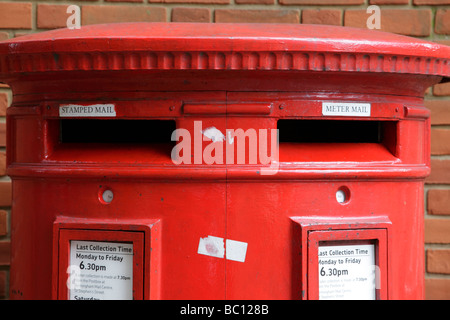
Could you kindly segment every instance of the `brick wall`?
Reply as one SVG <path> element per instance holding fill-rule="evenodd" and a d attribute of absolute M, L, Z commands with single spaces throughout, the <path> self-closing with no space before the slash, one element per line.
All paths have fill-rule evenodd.
<path fill-rule="evenodd" d="M 111 22 L 150 21 L 183 22 L 251 22 L 297 23 L 341 25 L 365 28 L 367 19 L 366 8 L 370 5 L 378 5 L 381 9 L 381 30 L 422 38 L 450 45 L 450 0 L 126 0 L 34 1 L 0 1 L 0 41 L 22 35 L 66 26 L 67 14 L 66 9 L 69 4 L 75 4 L 81 6 L 81 25 Z M 426 183 L 425 243 L 426 271 L 426 299 L 450 299 L 450 83 L 435 86 L 427 92 L 426 106 L 431 109 L 432 129 L 431 149 L 432 153 L 432 172 Z M 5 111 L 12 99 L 9 89 L 0 83 L 0 299 L 8 299 L 9 251 L 9 226 L 11 198 L 11 182 L 5 175 Z"/>

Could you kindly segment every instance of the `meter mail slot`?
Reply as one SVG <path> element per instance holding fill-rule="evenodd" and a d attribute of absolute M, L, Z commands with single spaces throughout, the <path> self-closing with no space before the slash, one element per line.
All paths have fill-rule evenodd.
<path fill-rule="evenodd" d="M 430 112 L 423 105 L 424 92 L 432 85 L 449 80 L 450 72 L 450 49 L 446 46 L 378 31 L 329 26 L 245 24 L 128 23 L 84 26 L 75 30 L 59 29 L 0 42 L 0 80 L 13 88 L 13 102 L 7 113 L 7 164 L 13 187 L 11 242 L 10 298 L 19 299 L 422 299 L 424 286 L 423 228 L 423 183 L 430 170 Z"/>

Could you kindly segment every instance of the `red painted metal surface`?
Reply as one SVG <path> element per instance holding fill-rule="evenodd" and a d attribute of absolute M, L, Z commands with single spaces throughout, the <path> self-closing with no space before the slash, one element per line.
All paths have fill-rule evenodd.
<path fill-rule="evenodd" d="M 416 39 L 379 32 L 329 26 L 237 24 L 169 24 L 149 23 L 108 25 L 83 27 L 79 30 L 57 30 L 23 37 L 0 44 L 0 80 L 10 84 L 14 94 L 13 104 L 8 110 L 8 173 L 13 181 L 12 237 L 10 287 L 11 299 L 46 299 L 67 297 L 64 287 L 68 237 L 61 237 L 61 230 L 71 229 L 79 241 L 86 234 L 93 239 L 112 241 L 103 232 L 113 231 L 112 240 L 125 241 L 127 232 L 143 233 L 145 241 L 137 247 L 143 256 L 142 287 L 134 288 L 138 298 L 151 299 L 300 299 L 317 298 L 317 285 L 313 275 L 318 252 L 305 249 L 308 233 L 331 228 L 339 235 L 354 235 L 360 227 L 379 244 L 377 256 L 384 285 L 377 297 L 388 299 L 423 299 L 424 254 L 423 245 L 423 180 L 429 173 L 429 111 L 423 107 L 423 92 L 432 85 L 447 80 L 450 75 L 450 48 Z M 169 120 L 192 135 L 192 148 L 203 153 L 214 144 L 198 131 L 213 127 L 225 134 L 228 129 L 255 130 L 257 140 L 265 140 L 261 130 L 280 130 L 279 155 L 276 174 L 263 175 L 261 159 L 252 164 L 248 155 L 245 162 L 227 161 L 225 152 L 212 165 L 205 162 L 175 164 L 171 156 L 175 141 L 133 141 L 134 127 L 102 126 L 114 119 L 149 121 L 148 129 L 156 124 L 150 120 Z M 89 118 L 101 128 L 97 133 L 79 116 L 61 118 L 60 107 L 66 105 L 92 106 L 97 104 L 114 105 L 115 116 Z M 322 109 L 326 102 L 371 103 L 371 116 L 324 116 Z M 220 239 L 226 244 L 224 255 L 205 246 L 206 254 L 200 253 L 200 244 L 210 236 Z M 88 142 L 104 134 L 108 137 L 126 136 L 130 143 Z M 236 243 L 247 250 L 236 260 L 231 258 L 231 245 Z M 102 200 L 101 193 L 107 188 L 115 194 L 110 204 Z M 336 202 L 336 191 L 345 190 L 347 198 L 343 203 Z M 352 129 L 341 142 L 335 138 L 347 127 Z M 349 225 L 336 227 L 336 220 L 351 219 Z M 320 142 L 307 140 L 319 131 Z M 377 137 L 359 139 L 366 132 Z M 385 237 L 371 231 L 385 229 Z M 294 128 L 309 128 L 299 135 Z M 297 121 L 285 126 L 283 120 Z M 246 143 L 247 155 L 251 149 Z"/>

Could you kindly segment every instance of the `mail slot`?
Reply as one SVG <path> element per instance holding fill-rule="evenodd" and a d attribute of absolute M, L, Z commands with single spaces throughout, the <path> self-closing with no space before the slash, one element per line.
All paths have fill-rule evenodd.
<path fill-rule="evenodd" d="M 15 299 L 220 299 L 422 299 L 424 295 L 424 245 L 423 240 L 424 180 L 430 172 L 430 112 L 423 105 L 424 92 L 433 85 L 450 79 L 450 47 L 376 31 L 329 26 L 245 24 L 130 23 L 87 26 L 77 30 L 60 29 L 26 36 L 0 43 L 0 80 L 8 84 L 14 93 L 12 106 L 8 109 L 7 164 L 13 187 L 11 242 L 10 298 Z"/>

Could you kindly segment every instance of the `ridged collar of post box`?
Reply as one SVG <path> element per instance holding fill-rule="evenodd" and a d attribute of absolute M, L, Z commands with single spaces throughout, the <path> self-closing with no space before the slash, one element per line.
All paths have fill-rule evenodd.
<path fill-rule="evenodd" d="M 377 31 L 343 27 L 315 25 L 269 24 L 210 24 L 188 23 L 124 23 L 114 24 L 83 26 L 78 30 L 60 29 L 25 36 L 0 43 L 0 80 L 4 80 L 15 74 L 42 72 L 114 70 L 280 70 L 362 72 L 377 73 L 381 72 L 432 75 L 450 77 L 450 47 L 413 38 Z"/>

